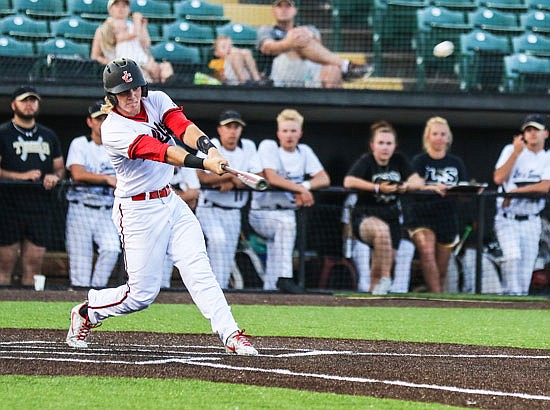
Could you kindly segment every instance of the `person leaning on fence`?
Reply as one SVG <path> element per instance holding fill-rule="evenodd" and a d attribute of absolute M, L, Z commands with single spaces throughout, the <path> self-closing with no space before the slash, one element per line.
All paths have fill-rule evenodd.
<path fill-rule="evenodd" d="M 424 151 L 413 158 L 412 164 L 415 171 L 424 178 L 426 186 L 422 189 L 432 191 L 438 195 L 417 195 L 407 208 L 406 226 L 413 241 L 418 251 L 425 283 L 430 292 L 437 293 L 445 290 L 447 270 L 452 251 L 459 239 L 458 213 L 456 200 L 445 196 L 447 189 L 452 186 L 467 180 L 466 170 L 463 162 L 458 156 L 448 153 L 453 141 L 453 136 L 447 120 L 441 117 L 432 117 L 426 123 L 422 139 Z"/>
<path fill-rule="evenodd" d="M 231 273 L 235 263 L 235 255 L 239 241 L 241 226 L 241 209 L 247 204 L 249 197 L 249 192 L 245 190 L 245 186 L 237 177 L 228 173 L 220 176 L 210 172 L 198 170 L 197 173 L 202 184 L 215 188 L 202 190 L 196 214 L 201 225 L 207 241 L 207 248 L 213 271 L 222 289 L 229 287 Z M 263 170 L 254 141 L 240 137 L 246 124 L 238 111 L 228 110 L 221 113 L 218 124 L 217 131 L 219 138 L 212 138 L 213 143 L 233 168 L 253 173 L 260 174 Z"/>
<path fill-rule="evenodd" d="M 342 87 L 342 78 L 360 78 L 372 72 L 371 67 L 364 65 L 358 65 L 340 57 L 328 49 L 322 44 L 319 30 L 312 25 L 302 26 L 295 26 L 297 11 L 294 0 L 276 0 L 272 2 L 273 12 L 276 22 L 275 26 L 262 26 L 258 29 L 257 46 L 260 52 L 259 58 L 261 69 L 273 82 L 275 86 L 302 87 L 316 87 L 335 88 Z"/>
<path fill-rule="evenodd" d="M 494 222 L 495 233 L 503 253 L 503 260 L 501 264 L 503 292 L 510 295 L 527 295 L 538 251 L 541 232 L 541 223 L 540 214 L 545 206 L 545 198 L 517 198 L 499 197 L 496 202 L 497 212 Z M 513 143 L 505 146 L 502 151 L 495 166 L 494 181 L 499 187 L 499 191 L 504 193 L 545 194 L 550 191 L 550 154 L 543 148 L 549 135 L 547 118 L 539 114 L 529 114 L 523 121 L 519 133 L 513 137 Z"/>
<path fill-rule="evenodd" d="M 91 131 L 89 136 L 78 136 L 71 142 L 67 156 L 66 167 L 70 172 L 72 180 L 77 184 L 70 187 L 67 193 L 68 208 L 66 223 L 66 247 L 69 258 L 69 274 L 71 287 L 105 287 L 118 260 L 120 252 L 120 242 L 116 228 L 112 221 L 111 216 L 114 199 L 113 191 L 116 186 L 115 171 L 102 144 L 101 131 L 101 125 L 107 115 L 101 111 L 102 101 L 98 101 L 89 107 L 86 122 Z M 94 250 L 94 242 L 97 246 L 98 256 L 92 273 Z"/>
<path fill-rule="evenodd" d="M 378 121 L 371 126 L 369 144 L 371 152 L 363 154 L 351 167 L 344 179 L 344 187 L 358 190 L 358 200 L 352 216 L 352 225 L 354 236 L 371 247 L 371 278 L 370 289 L 373 294 L 380 295 L 387 294 L 391 287 L 391 270 L 402 235 L 402 229 L 400 219 L 401 215 L 398 194 L 417 189 L 423 186 L 423 179 L 415 172 L 404 156 L 395 151 L 397 147 L 397 138 L 396 133 L 392 125 L 385 121 Z"/>
<path fill-rule="evenodd" d="M 103 65 L 108 64 L 112 59 L 123 57 L 132 59 L 140 65 L 147 81 L 153 83 L 164 83 L 175 73 L 170 62 L 156 63 L 150 51 L 151 41 L 147 26 L 147 19 L 139 12 L 132 13 L 130 22 L 130 0 L 109 0 L 107 7 L 109 17 L 96 30 L 92 44 L 91 53 L 91 58 Z"/>
<path fill-rule="evenodd" d="M 295 212 L 296 208 L 313 206 L 315 201 L 311 190 L 323 188 L 330 185 L 330 178 L 316 155 L 308 145 L 299 142 L 303 134 L 303 116 L 295 109 L 284 109 L 277 117 L 277 135 L 278 143 L 272 139 L 264 140 L 259 144 L 258 151 L 266 178 L 271 186 L 280 191 L 253 192 L 249 217 L 249 222 L 254 231 L 267 240 L 267 258 L 263 289 L 270 291 L 278 289 L 283 292 L 292 293 L 299 293 L 303 291 L 293 280 L 293 253 L 296 236 L 296 217 Z"/>
<path fill-rule="evenodd" d="M 43 189 L 26 188 L 22 186 L 4 186 L 0 199 L 0 285 L 10 285 L 12 276 L 19 254 L 21 255 L 22 277 L 21 282 L 22 286 L 31 286 L 34 282 L 33 274 L 41 274 L 43 260 L 47 245 L 51 239 L 52 211 L 48 209 L 49 193 L 65 175 L 63 158 L 60 143 L 56 134 L 36 121 L 41 98 L 35 89 L 24 86 L 16 89 L 12 94 L 11 107 L 14 114 L 12 119 L 0 126 L 0 179 L 41 182 Z"/>

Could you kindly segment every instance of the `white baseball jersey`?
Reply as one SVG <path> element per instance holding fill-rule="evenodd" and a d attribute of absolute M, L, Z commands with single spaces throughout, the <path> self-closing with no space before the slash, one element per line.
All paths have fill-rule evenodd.
<path fill-rule="evenodd" d="M 255 143 L 248 139 L 241 138 L 237 147 L 233 150 L 228 150 L 224 148 L 218 138 L 213 138 L 212 143 L 217 147 L 219 151 L 228 161 L 233 168 L 253 173 L 258 173 L 263 171 L 260 159 L 257 152 Z M 234 190 L 230 192 L 221 192 L 213 190 L 202 190 L 198 206 L 212 206 L 212 204 L 229 208 L 242 208 L 246 203 L 249 196 L 249 192 L 240 190 Z"/>
<path fill-rule="evenodd" d="M 324 169 L 318 158 L 311 148 L 305 144 L 299 144 L 293 152 L 289 152 L 278 146 L 276 140 L 263 140 L 258 147 L 258 152 L 263 168 L 267 168 L 275 170 L 277 174 L 295 183 L 300 183 L 304 181 L 306 175 L 313 176 Z M 253 192 L 251 209 L 274 209 L 278 208 L 287 209 L 296 209 L 294 194 L 287 192 L 266 191 L 268 192 Z"/>
<path fill-rule="evenodd" d="M 550 180 L 550 155 L 544 149 L 536 153 L 526 148 L 525 147 L 516 160 L 509 177 L 502 185 L 504 192 L 508 192 L 515 188 L 528 184 L 538 183 L 542 180 Z M 536 200 L 525 198 L 512 198 L 508 207 L 504 211 L 502 208 L 503 197 L 497 198 L 497 208 L 500 212 L 504 212 L 516 215 L 533 215 L 539 213 L 544 208 L 545 204 L 544 199 Z M 510 144 L 504 147 L 496 164 L 495 169 L 501 167 L 510 157 L 514 150 L 513 144 Z"/>
<path fill-rule="evenodd" d="M 103 145 L 97 144 L 92 140 L 85 136 L 81 136 L 75 138 L 70 145 L 67 157 L 66 167 L 69 171 L 72 165 L 80 165 L 84 167 L 86 171 L 97 174 L 101 174 L 115 176 L 115 171 L 108 157 Z M 113 188 L 108 186 L 72 186 L 67 193 L 67 200 L 80 202 L 84 204 L 96 206 L 112 206 L 114 198 L 112 192 Z"/>
<path fill-rule="evenodd" d="M 180 190 L 185 192 L 189 189 L 199 189 L 201 185 L 195 169 L 182 167 L 176 167 L 175 173 L 169 183 L 174 186 L 179 186 Z"/>

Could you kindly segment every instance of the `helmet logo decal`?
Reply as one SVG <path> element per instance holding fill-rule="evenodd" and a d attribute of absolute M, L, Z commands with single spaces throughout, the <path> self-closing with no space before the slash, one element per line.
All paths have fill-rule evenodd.
<path fill-rule="evenodd" d="M 133 81 L 132 75 L 131 73 L 127 71 L 123 71 L 122 80 L 126 82 L 127 83 L 129 83 Z"/>

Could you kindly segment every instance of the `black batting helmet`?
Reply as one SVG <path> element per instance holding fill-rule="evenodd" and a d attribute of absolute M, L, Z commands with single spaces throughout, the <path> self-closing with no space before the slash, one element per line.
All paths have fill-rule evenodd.
<path fill-rule="evenodd" d="M 110 62 L 105 68 L 103 74 L 103 82 L 105 92 L 110 102 L 116 106 L 117 102 L 115 95 L 137 87 L 142 87 L 142 97 L 146 97 L 148 89 L 146 81 L 140 68 L 134 60 L 123 58 L 119 58 Z"/>

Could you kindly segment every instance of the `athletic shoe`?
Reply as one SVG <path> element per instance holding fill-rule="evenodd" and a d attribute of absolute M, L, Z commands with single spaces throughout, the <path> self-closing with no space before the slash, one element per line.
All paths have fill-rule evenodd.
<path fill-rule="evenodd" d="M 386 295 L 389 291 L 391 287 L 391 279 L 388 277 L 382 277 L 379 282 L 375 287 L 372 292 L 372 295 Z"/>
<path fill-rule="evenodd" d="M 290 278 L 286 278 L 280 277 L 277 281 L 277 287 L 280 291 L 281 293 L 294 294 L 301 294 L 305 292 L 305 289 L 299 286 L 295 283 L 294 279 Z"/>
<path fill-rule="evenodd" d="M 236 331 L 230 335 L 226 342 L 225 347 L 226 352 L 232 354 L 250 356 L 254 356 L 258 355 L 258 351 L 254 348 L 248 340 L 250 336 L 244 334 L 245 328 L 240 331 Z"/>
<path fill-rule="evenodd" d="M 354 63 L 350 63 L 349 67 L 347 72 L 343 74 L 344 80 L 348 80 L 362 78 L 367 78 L 371 76 L 374 71 L 374 66 L 365 64 L 363 65 Z"/>
<path fill-rule="evenodd" d="M 89 336 L 91 329 L 100 326 L 100 324 L 93 325 L 88 319 L 88 316 L 84 317 L 80 314 L 80 310 L 85 306 L 87 306 L 87 301 L 74 307 L 71 311 L 71 322 L 66 339 L 66 343 L 71 347 L 79 349 L 85 349 L 89 346 L 87 340 Z"/>

